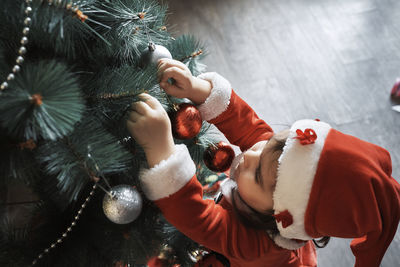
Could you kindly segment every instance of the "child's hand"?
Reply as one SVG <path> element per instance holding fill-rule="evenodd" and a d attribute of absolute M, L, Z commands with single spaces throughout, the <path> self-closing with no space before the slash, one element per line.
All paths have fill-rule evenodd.
<path fill-rule="evenodd" d="M 168 94 L 174 96 L 178 98 L 186 98 L 190 99 L 193 103 L 198 104 L 202 104 L 207 98 L 210 94 L 212 87 L 211 83 L 207 81 L 193 76 L 187 66 L 181 62 L 176 60 L 170 59 L 160 59 L 158 62 L 158 78 L 160 83 L 160 87 Z M 168 83 L 170 78 L 172 78 L 174 82 L 173 84 Z"/>
<path fill-rule="evenodd" d="M 131 111 L 127 123 L 127 127 L 132 136 L 143 148 L 145 152 L 148 164 L 150 168 L 172 155 L 174 151 L 174 143 L 171 131 L 171 127 L 170 120 L 166 112 L 157 99 L 147 94 L 141 94 L 140 97 L 142 100 L 132 104 Z"/>

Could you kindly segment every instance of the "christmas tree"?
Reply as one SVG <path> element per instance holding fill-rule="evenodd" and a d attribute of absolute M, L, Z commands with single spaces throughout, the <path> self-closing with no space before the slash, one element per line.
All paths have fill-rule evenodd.
<path fill-rule="evenodd" d="M 178 103 L 187 101 L 167 96 L 158 85 L 155 61 L 170 54 L 173 58 L 184 62 L 195 76 L 204 71 L 204 66 L 199 61 L 205 52 L 201 43 L 191 36 L 172 37 L 166 27 L 166 6 L 150 0 L 85 0 L 73 2 L 69 0 L 2 0 L 0 19 L 0 138 L 1 154 L 0 169 L 1 214 L 0 231 L 0 266 L 144 266 L 149 259 L 163 252 L 171 262 L 187 266 L 193 264 L 191 252 L 198 250 L 198 245 L 186 238 L 166 222 L 156 207 L 142 196 L 138 177 L 140 169 L 147 166 L 142 150 L 129 135 L 126 129 L 126 119 L 131 103 L 137 101 L 140 93 L 146 92 L 156 97 L 170 113 Z M 199 169 L 198 177 L 203 181 L 212 173 L 201 165 L 205 149 L 222 138 L 204 121 L 199 132 L 194 138 L 174 141 L 186 144 Z M 128 210 L 116 212 L 124 203 Z M 117 194 L 125 194 L 126 199 Z"/>

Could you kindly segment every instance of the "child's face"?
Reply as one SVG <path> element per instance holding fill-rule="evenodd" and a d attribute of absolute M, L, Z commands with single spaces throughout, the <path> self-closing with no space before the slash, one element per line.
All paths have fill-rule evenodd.
<path fill-rule="evenodd" d="M 268 141 L 261 141 L 252 146 L 250 149 L 241 154 L 238 165 L 231 170 L 233 177 L 237 184 L 237 190 L 239 194 L 239 198 L 252 208 L 261 213 L 263 213 L 273 208 L 273 193 L 275 189 L 278 161 L 281 151 L 275 151 L 273 148 L 276 142 L 275 136 Z M 282 133 L 277 134 L 282 136 Z"/>

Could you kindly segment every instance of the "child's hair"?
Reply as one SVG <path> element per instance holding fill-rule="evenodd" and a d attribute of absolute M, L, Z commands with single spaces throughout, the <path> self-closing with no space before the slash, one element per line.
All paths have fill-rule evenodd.
<path fill-rule="evenodd" d="M 232 203 L 233 210 L 235 214 L 238 218 L 241 223 L 247 227 L 248 227 L 260 230 L 264 230 L 268 232 L 272 237 L 276 236 L 279 232 L 274 215 L 274 211 L 275 210 L 271 209 L 263 213 L 257 211 L 251 207 L 243 200 L 238 192 L 237 187 L 233 187 L 231 191 Z M 280 156 L 282 152 L 286 142 L 286 138 L 274 138 L 276 142 L 271 148 L 273 153 L 278 152 Z M 330 239 L 329 235 L 317 240 L 313 239 L 313 241 L 316 247 L 321 248 L 325 247 L 328 243 Z M 250 213 L 244 212 L 243 210 L 239 209 L 237 204 L 234 199 L 237 198 L 252 212 Z"/>

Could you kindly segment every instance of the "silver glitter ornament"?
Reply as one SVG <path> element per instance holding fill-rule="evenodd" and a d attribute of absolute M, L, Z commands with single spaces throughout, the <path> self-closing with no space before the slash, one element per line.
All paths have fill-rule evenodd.
<path fill-rule="evenodd" d="M 157 65 L 159 59 L 166 58 L 172 59 L 172 56 L 168 49 L 163 46 L 159 45 L 155 45 L 154 43 L 149 43 L 148 47 L 143 51 L 140 58 L 139 65 L 142 69 L 143 68 L 149 65 Z"/>
<path fill-rule="evenodd" d="M 110 194 L 106 194 L 103 200 L 103 210 L 108 219 L 115 223 L 120 224 L 125 224 L 129 223 L 133 221 L 140 215 L 142 207 L 142 198 L 138 191 L 134 187 L 127 185 L 119 185 L 111 188 Z"/>

